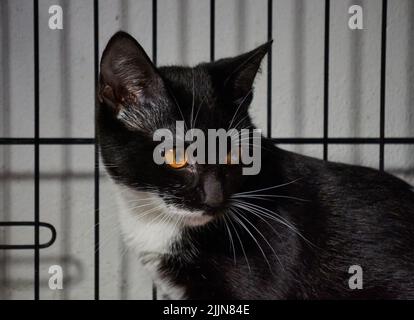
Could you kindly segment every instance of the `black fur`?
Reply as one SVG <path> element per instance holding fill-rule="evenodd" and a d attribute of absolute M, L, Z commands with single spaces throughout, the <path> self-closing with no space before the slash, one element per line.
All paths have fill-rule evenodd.
<path fill-rule="evenodd" d="M 186 296 L 191 299 L 354 299 L 367 298 L 414 299 L 414 193 L 410 185 L 388 174 L 367 168 L 323 161 L 285 151 L 263 137 L 262 144 L 262 170 L 257 176 L 242 176 L 240 165 L 198 165 L 189 169 L 177 170 L 155 164 L 152 160 L 152 152 L 155 144 L 150 137 L 154 126 L 174 128 L 176 120 L 181 120 L 181 113 L 190 124 L 194 97 L 195 112 L 199 109 L 196 127 L 205 130 L 209 128 L 227 128 L 237 108 L 241 104 L 237 120 L 244 119 L 253 96 L 251 88 L 262 58 L 270 47 L 269 43 L 239 57 L 201 64 L 195 67 L 167 67 L 155 68 L 136 41 L 125 33 L 118 33 L 113 37 L 103 55 L 101 67 L 100 100 L 97 121 L 102 157 L 109 172 L 116 181 L 137 189 L 156 188 L 160 195 L 175 195 L 175 204 L 190 209 L 204 209 L 206 214 L 213 215 L 217 218 L 203 227 L 186 227 L 182 242 L 174 244 L 169 255 L 163 256 L 160 272 L 172 282 L 185 288 Z M 276 186 L 282 185 L 259 193 L 277 197 L 246 199 L 251 204 L 265 208 L 268 215 L 255 216 L 252 212 L 242 211 L 238 215 L 256 239 L 234 220 L 229 224 L 228 210 L 230 197 L 236 193 Z M 213 178 L 223 196 L 223 202 L 213 209 L 205 200 L 206 196 L 203 187 L 206 177 Z M 363 270 L 363 290 L 349 290 L 348 281 L 351 276 L 348 272 L 350 265 L 360 265 Z M 145 124 L 137 129 L 116 116 L 123 110 L 134 114 Z M 242 128 L 253 126 L 248 115 L 237 127 Z M 229 230 L 235 247 L 234 251 L 230 243 Z M 280 216 L 281 221 L 274 221 L 275 213 Z M 290 229 L 285 220 L 295 227 Z"/>

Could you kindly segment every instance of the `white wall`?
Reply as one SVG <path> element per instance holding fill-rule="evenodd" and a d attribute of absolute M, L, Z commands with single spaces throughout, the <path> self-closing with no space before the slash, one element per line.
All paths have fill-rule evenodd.
<path fill-rule="evenodd" d="M 41 169 L 41 220 L 52 223 L 58 230 L 58 239 L 52 247 L 41 251 L 41 297 L 45 299 L 93 299 L 93 196 L 93 146 L 41 146 Z M 93 0 L 40 0 L 40 133 L 42 137 L 92 137 L 94 131 Z M 273 0 L 273 96 L 272 129 L 274 137 L 322 137 L 323 127 L 324 0 Z M 329 135 L 333 137 L 379 137 L 379 128 L 381 0 L 331 0 Z M 0 0 L 0 27 L 0 136 L 5 137 L 33 137 L 33 6 L 30 0 Z M 388 19 L 386 109 L 386 137 L 414 137 L 414 0 L 394 0 L 389 2 Z M 209 59 L 209 0 L 158 0 L 158 64 L 181 64 L 192 65 Z M 103 173 L 101 192 L 101 298 L 151 298 L 151 282 L 138 264 L 133 254 L 126 253 L 118 234 L 113 195 Z M 267 36 L 267 0 L 216 0 L 216 58 L 230 56 L 252 49 L 265 41 Z M 0 146 L 0 220 L 33 220 L 33 146 Z M 120 28 L 135 36 L 151 56 L 152 46 L 151 0 L 100 0 L 100 53 L 111 35 Z M 33 253 L 29 251 L 8 251 L 0 254 L 0 299 L 33 298 Z M 385 168 L 414 184 L 414 145 L 387 145 L 385 149 Z M 329 146 L 329 159 L 378 167 L 378 145 L 353 146 Z M 266 129 L 267 64 L 264 60 L 261 76 L 257 79 L 252 114 L 258 127 Z M 61 263 L 69 280 L 63 291 L 52 291 L 47 288 L 48 266 Z M 34 237 L 31 231 L 16 228 L 11 232 L 0 229 L 0 241 L 10 243 L 30 243 Z M 348 6 L 359 3 L 364 9 L 364 30 L 351 31 L 348 27 Z M 58 31 L 48 29 L 48 7 L 54 4 L 62 5 L 64 12 L 64 30 Z M 318 157 L 322 157 L 322 147 L 317 145 L 283 147 Z M 47 232 L 42 232 L 42 240 L 48 238 Z"/>

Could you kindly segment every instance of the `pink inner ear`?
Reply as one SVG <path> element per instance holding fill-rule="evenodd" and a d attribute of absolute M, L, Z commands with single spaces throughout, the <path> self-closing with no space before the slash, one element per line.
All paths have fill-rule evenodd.
<path fill-rule="evenodd" d="M 99 100 L 101 103 L 105 103 L 111 107 L 112 107 L 115 113 L 117 114 L 120 110 L 122 106 L 118 100 L 112 87 L 108 85 L 104 85 L 101 89 L 98 96 Z"/>
<path fill-rule="evenodd" d="M 107 99 L 111 101 L 114 101 L 115 99 L 114 93 L 112 89 L 109 85 L 105 85 L 103 89 L 102 89 L 100 93 L 100 98 L 102 99 L 101 103 L 104 99 Z"/>
<path fill-rule="evenodd" d="M 118 113 L 122 109 L 124 105 L 129 104 L 137 104 L 138 99 L 137 94 L 140 92 L 137 89 L 136 92 L 131 92 L 127 89 L 123 87 L 119 87 L 118 90 L 107 84 L 105 84 L 100 91 L 98 97 L 100 102 L 102 103 L 104 102 L 110 106 L 114 109 L 115 113 Z"/>

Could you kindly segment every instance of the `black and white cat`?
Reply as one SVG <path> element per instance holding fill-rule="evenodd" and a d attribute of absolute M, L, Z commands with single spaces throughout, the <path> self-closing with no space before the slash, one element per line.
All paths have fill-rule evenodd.
<path fill-rule="evenodd" d="M 177 120 L 183 120 L 204 131 L 210 128 L 229 128 L 230 124 L 237 129 L 254 127 L 247 112 L 253 97 L 252 86 L 261 61 L 272 44 L 267 43 L 250 52 L 235 57 L 189 67 L 155 67 L 139 44 L 128 34 L 120 32 L 112 37 L 102 55 L 97 120 L 102 159 L 120 194 L 120 220 L 125 241 L 134 248 L 165 296 L 172 299 L 305 299 L 414 298 L 414 193 L 408 184 L 388 174 L 366 168 L 323 161 L 281 150 L 263 136 L 261 148 L 261 170 L 258 175 L 246 176 L 241 173 L 241 165 L 188 164 L 178 167 L 157 164 L 152 160 L 155 143 L 151 137 L 157 128 L 168 128 L 173 131 Z M 355 264 L 363 269 L 363 289 L 349 289 L 349 268 Z"/>

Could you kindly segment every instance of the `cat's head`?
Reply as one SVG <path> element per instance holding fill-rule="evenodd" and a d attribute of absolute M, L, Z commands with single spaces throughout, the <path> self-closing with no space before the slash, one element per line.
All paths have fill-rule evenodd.
<path fill-rule="evenodd" d="M 203 224 L 225 211 L 226 205 L 230 196 L 239 190 L 245 178 L 242 173 L 242 164 L 209 164 L 187 163 L 185 158 L 169 164 L 158 164 L 153 161 L 154 150 L 160 142 L 153 139 L 157 129 L 168 129 L 175 134 L 177 121 L 183 121 L 186 130 L 196 128 L 207 134 L 207 129 L 241 129 L 254 127 L 248 114 L 248 109 L 253 97 L 253 81 L 259 69 L 261 61 L 271 46 L 271 42 L 265 44 L 252 51 L 233 58 L 223 59 L 210 63 L 203 63 L 194 67 L 156 67 L 136 40 L 124 32 L 118 32 L 112 37 L 103 53 L 100 68 L 100 80 L 98 98 L 100 103 L 97 112 L 97 122 L 102 159 L 108 172 L 115 182 L 131 191 L 146 191 L 163 200 L 169 209 L 169 214 L 180 216 L 188 224 Z"/>

